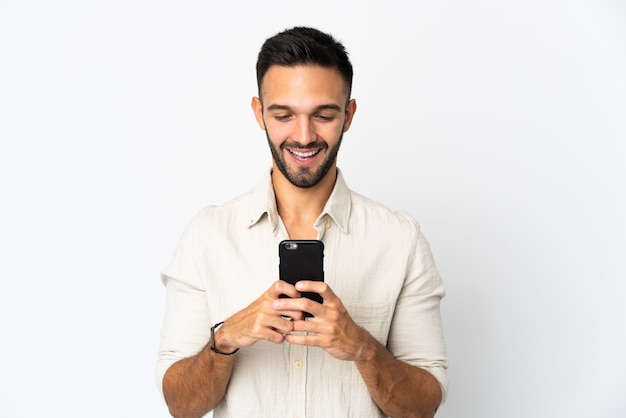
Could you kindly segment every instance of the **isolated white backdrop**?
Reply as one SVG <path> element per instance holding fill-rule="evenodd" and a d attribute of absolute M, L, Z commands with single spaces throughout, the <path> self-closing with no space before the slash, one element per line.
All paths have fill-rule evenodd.
<path fill-rule="evenodd" d="M 256 126 L 248 104 L 255 93 L 254 62 L 263 39 L 293 25 L 312 25 L 332 33 L 346 43 L 355 67 L 354 96 L 360 104 L 353 127 L 346 137 L 338 162 L 352 188 L 393 208 L 408 210 L 421 222 L 449 291 L 442 307 L 450 361 L 450 397 L 437 416 L 447 418 L 626 417 L 626 303 L 626 5 L 617 1 L 401 1 L 237 2 L 108 0 L 90 1 L 0 0 L 0 417 L 167 417 L 153 378 L 164 300 L 159 271 L 166 266 L 185 225 L 201 206 L 223 202 L 253 186 L 271 162 L 263 134 Z"/>

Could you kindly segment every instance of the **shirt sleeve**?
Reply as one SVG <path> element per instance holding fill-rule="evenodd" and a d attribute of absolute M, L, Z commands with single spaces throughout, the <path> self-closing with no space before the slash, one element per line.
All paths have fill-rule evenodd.
<path fill-rule="evenodd" d="M 197 257 L 203 253 L 203 246 L 198 218 L 195 218 L 189 225 L 180 240 L 171 262 L 162 273 L 161 278 L 166 287 L 166 301 L 164 321 L 161 333 L 161 341 L 158 355 L 156 375 L 157 386 L 162 391 L 162 384 L 163 378 L 168 368 L 177 361 L 195 355 L 208 343 L 211 327 L 206 294 L 201 276 Z"/>
<path fill-rule="evenodd" d="M 448 383 L 446 372 L 448 361 L 445 345 L 440 310 L 440 302 L 445 294 L 444 284 L 437 270 L 429 245 L 415 221 L 412 221 L 416 229 L 416 233 L 412 255 L 408 262 L 407 275 L 397 303 L 392 322 L 387 346 L 391 353 L 397 358 L 410 364 L 428 371 L 436 378 L 440 385 L 442 393 L 442 404 L 447 399 Z"/>

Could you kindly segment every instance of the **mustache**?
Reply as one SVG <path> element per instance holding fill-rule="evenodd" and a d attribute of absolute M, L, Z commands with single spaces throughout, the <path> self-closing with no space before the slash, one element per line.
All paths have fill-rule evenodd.
<path fill-rule="evenodd" d="M 297 142 L 285 142 L 280 145 L 280 148 L 283 149 L 288 148 L 306 150 L 311 149 L 311 150 L 323 148 L 328 148 L 328 144 L 324 141 L 315 141 L 317 142 L 312 142 L 305 145 L 301 144 Z"/>

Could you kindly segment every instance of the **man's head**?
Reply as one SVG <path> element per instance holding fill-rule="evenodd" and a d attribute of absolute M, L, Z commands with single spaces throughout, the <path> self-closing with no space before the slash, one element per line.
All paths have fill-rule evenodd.
<path fill-rule="evenodd" d="M 344 45 L 336 40 L 330 35 L 313 28 L 305 27 L 295 27 L 274 35 L 265 41 L 258 55 L 256 67 L 257 82 L 259 97 L 262 98 L 262 82 L 268 70 L 272 65 L 291 67 L 306 65 L 315 65 L 327 68 L 335 68 L 341 75 L 344 81 L 346 89 L 346 100 L 350 98 L 353 75 L 353 68 Z"/>
<path fill-rule="evenodd" d="M 261 50 L 257 64 L 257 77 L 259 85 L 259 96 L 252 99 L 252 107 L 259 126 L 265 130 L 276 170 L 294 186 L 304 188 L 314 187 L 323 180 L 334 181 L 336 159 L 343 135 L 349 129 L 357 104 L 350 96 L 352 77 L 352 68 L 344 47 L 330 36 L 311 28 L 295 28 L 280 33 L 266 41 Z"/>

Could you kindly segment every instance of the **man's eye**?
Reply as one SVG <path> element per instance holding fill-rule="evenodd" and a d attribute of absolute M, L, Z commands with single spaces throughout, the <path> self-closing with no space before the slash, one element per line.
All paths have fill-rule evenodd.
<path fill-rule="evenodd" d="M 291 115 L 275 115 L 274 118 L 279 121 L 285 121 L 289 120 L 290 116 Z"/>
<path fill-rule="evenodd" d="M 324 121 L 331 121 L 336 117 L 333 115 L 327 115 L 319 114 L 316 116 L 319 120 Z"/>

